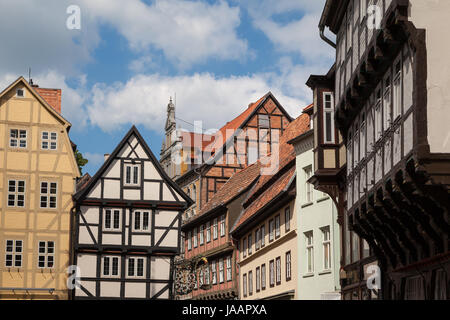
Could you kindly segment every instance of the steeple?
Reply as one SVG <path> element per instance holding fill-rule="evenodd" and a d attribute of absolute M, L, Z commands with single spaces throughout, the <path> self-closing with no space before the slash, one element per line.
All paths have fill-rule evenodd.
<path fill-rule="evenodd" d="M 176 126 L 175 115 L 175 106 L 172 101 L 172 97 L 170 97 L 170 99 L 169 103 L 167 107 L 167 118 L 165 128 L 166 132 L 169 131 L 171 131 L 172 128 L 170 127 L 174 126 L 174 127 Z"/>

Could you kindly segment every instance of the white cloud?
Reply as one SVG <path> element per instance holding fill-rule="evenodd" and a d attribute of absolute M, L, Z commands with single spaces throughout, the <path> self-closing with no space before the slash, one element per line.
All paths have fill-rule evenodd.
<path fill-rule="evenodd" d="M 90 167 L 95 167 L 103 163 L 104 161 L 104 156 L 103 154 L 87 152 L 83 152 L 83 157 L 87 159 L 89 161 L 88 163 Z"/>
<path fill-rule="evenodd" d="M 216 58 L 222 60 L 232 59 L 237 60 L 245 56 L 247 49 L 247 42 L 237 36 L 236 29 L 240 25 L 239 7 L 230 7 L 226 1 L 221 0 L 211 4 L 205 1 L 155 0 L 150 6 L 140 0 L 127 0 L 126 4 L 121 0 L 82 0 L 83 6 L 90 18 L 115 27 L 127 40 L 131 49 L 138 53 L 147 54 L 152 49 L 162 50 L 168 59 L 179 66 L 185 68 L 209 58 Z"/>
<path fill-rule="evenodd" d="M 334 50 L 320 38 L 318 26 L 325 0 L 243 0 L 238 2 L 243 6 L 246 7 L 252 19 L 253 25 L 264 33 L 273 44 L 276 50 L 285 53 L 299 53 L 306 63 L 313 63 L 325 61 L 331 62 L 334 54 Z M 284 14 L 291 14 L 297 13 L 299 18 L 289 20 L 289 22 L 284 23 L 277 21 L 277 15 Z"/>
<path fill-rule="evenodd" d="M 272 83 L 277 81 L 275 74 L 261 74 L 250 76 L 219 78 L 207 73 L 189 76 L 166 77 L 156 74 L 147 76 L 143 75 L 136 76 L 125 83 L 117 83 L 111 86 L 101 85 L 96 85 L 93 89 L 92 103 L 87 107 L 90 122 L 106 131 L 111 131 L 122 125 L 129 123 L 144 125 L 148 128 L 162 132 L 166 117 L 166 107 L 170 96 L 177 95 L 176 116 L 190 123 L 197 121 L 203 121 L 203 129 L 218 128 L 224 125 L 226 121 L 231 120 L 246 109 L 249 103 L 254 102 L 270 90 L 292 116 L 298 116 L 302 108 L 311 102 L 292 95 L 287 95 L 279 88 L 274 87 Z M 193 127 L 181 121 L 177 121 L 182 127 L 192 131 Z"/>

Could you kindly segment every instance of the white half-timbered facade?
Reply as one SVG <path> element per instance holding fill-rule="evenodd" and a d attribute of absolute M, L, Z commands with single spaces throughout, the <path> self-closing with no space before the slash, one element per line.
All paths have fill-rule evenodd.
<path fill-rule="evenodd" d="M 74 263 L 80 270 L 78 285 L 74 290 L 74 299 L 172 299 L 173 277 L 173 258 L 180 252 L 180 236 L 181 214 L 193 201 L 168 177 L 134 125 L 96 174 L 83 189 L 78 191 L 74 196 L 76 203 L 74 246 Z"/>

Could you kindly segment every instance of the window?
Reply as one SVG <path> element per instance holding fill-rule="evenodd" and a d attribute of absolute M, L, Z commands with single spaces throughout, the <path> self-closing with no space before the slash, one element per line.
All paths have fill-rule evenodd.
<path fill-rule="evenodd" d="M 384 126 L 385 130 L 390 127 L 392 121 L 391 118 L 392 107 L 391 100 L 391 77 L 389 73 L 385 78 L 384 81 Z M 387 72 L 390 73 L 390 71 Z"/>
<path fill-rule="evenodd" d="M 277 285 L 281 284 L 281 257 L 277 257 L 276 260 L 276 283 Z"/>
<path fill-rule="evenodd" d="M 23 88 L 20 88 L 16 90 L 16 97 L 23 98 L 25 96 L 25 92 Z"/>
<path fill-rule="evenodd" d="M 243 296 L 246 297 L 247 295 L 247 274 L 243 274 Z"/>
<path fill-rule="evenodd" d="M 349 130 L 347 140 L 347 175 L 348 173 L 349 175 L 353 168 L 352 169 L 353 161 L 353 154 L 352 150 L 353 144 L 353 139 L 352 132 L 353 131 Z"/>
<path fill-rule="evenodd" d="M 200 226 L 199 237 L 199 244 L 202 245 L 204 244 L 204 225 L 202 225 Z"/>
<path fill-rule="evenodd" d="M 331 268 L 331 244 L 330 229 L 328 226 L 324 228 L 322 228 L 322 234 L 323 240 L 322 238 L 323 252 L 323 269 L 326 270 L 330 270 Z"/>
<path fill-rule="evenodd" d="M 401 92 L 401 62 L 399 61 L 395 66 L 395 75 L 393 88 L 394 88 L 393 94 L 394 110 L 394 121 L 395 119 L 396 121 L 397 117 L 401 116 L 402 111 L 401 110 L 402 99 Z"/>
<path fill-rule="evenodd" d="M 263 264 L 261 266 L 261 289 L 264 290 L 266 289 L 266 266 L 267 265 Z"/>
<path fill-rule="evenodd" d="M 204 283 L 204 276 L 203 269 L 200 269 L 199 276 L 199 286 L 202 287 Z"/>
<path fill-rule="evenodd" d="M 194 228 L 193 233 L 193 244 L 194 248 L 197 248 L 198 244 L 198 237 L 197 228 Z"/>
<path fill-rule="evenodd" d="M 352 232 L 352 262 L 355 262 L 360 260 L 360 239 L 358 235 L 356 233 Z"/>
<path fill-rule="evenodd" d="M 220 236 L 223 237 L 225 236 L 225 215 L 222 215 L 220 218 Z"/>
<path fill-rule="evenodd" d="M 120 210 L 105 209 L 104 226 L 104 230 L 110 231 L 113 230 L 120 230 Z"/>
<path fill-rule="evenodd" d="M 53 268 L 54 266 L 54 260 L 55 246 L 54 241 L 39 241 L 38 246 L 38 268 Z"/>
<path fill-rule="evenodd" d="M 291 231 L 290 230 L 290 207 L 286 207 L 285 210 L 285 232 Z"/>
<path fill-rule="evenodd" d="M 212 283 L 213 284 L 217 284 L 217 272 L 216 261 L 213 261 L 211 264 Z"/>
<path fill-rule="evenodd" d="M 334 108 L 333 96 L 332 93 L 326 92 L 323 95 L 324 104 L 323 102 L 324 122 L 324 143 L 334 143 Z"/>
<path fill-rule="evenodd" d="M 192 250 L 192 235 L 191 231 L 188 231 L 188 251 Z"/>
<path fill-rule="evenodd" d="M 227 279 L 227 281 L 232 281 L 232 257 L 230 256 L 228 256 L 226 262 Z"/>
<path fill-rule="evenodd" d="M 362 113 L 361 117 L 360 134 L 360 158 L 362 161 L 365 157 L 366 153 L 366 122 L 365 113 Z"/>
<path fill-rule="evenodd" d="M 250 297 L 253 293 L 253 275 L 252 271 L 249 271 L 248 276 L 248 290 Z"/>
<path fill-rule="evenodd" d="M 277 215 L 275 218 L 275 238 L 279 238 L 280 236 L 280 215 Z"/>
<path fill-rule="evenodd" d="M 45 181 L 41 182 L 40 191 L 40 208 L 53 208 L 53 209 L 57 207 L 57 183 L 55 182 L 43 182 Z"/>
<path fill-rule="evenodd" d="M 274 260 L 271 260 L 269 263 L 269 277 L 270 287 L 273 287 L 275 284 L 275 271 Z"/>
<path fill-rule="evenodd" d="M 252 235 L 250 235 L 252 234 L 248 235 L 248 255 L 251 255 L 252 253 Z"/>
<path fill-rule="evenodd" d="M 242 250 L 244 259 L 247 255 L 247 238 L 244 238 L 243 241 Z"/>
<path fill-rule="evenodd" d="M 205 284 L 208 285 L 210 284 L 210 274 L 209 267 L 205 269 Z"/>
<path fill-rule="evenodd" d="M 103 276 L 112 277 L 119 277 L 120 271 L 119 261 L 119 257 L 111 256 L 104 256 L 103 259 Z"/>
<path fill-rule="evenodd" d="M 290 281 L 292 276 L 291 269 L 292 271 L 291 262 L 291 252 L 289 251 L 287 252 L 286 253 L 286 281 Z"/>
<path fill-rule="evenodd" d="M 56 150 L 57 148 L 57 132 L 53 132 L 43 131 L 41 134 L 41 148 L 44 150 Z"/>
<path fill-rule="evenodd" d="M 211 223 L 208 221 L 206 224 L 206 240 L 208 244 L 211 240 Z"/>
<path fill-rule="evenodd" d="M 148 231 L 149 229 L 149 222 L 150 212 L 146 211 L 134 211 L 134 231 Z"/>
<path fill-rule="evenodd" d="M 10 147 L 13 148 L 27 148 L 27 130 L 11 129 L 10 130 Z"/>
<path fill-rule="evenodd" d="M 353 149 L 354 154 L 353 157 L 353 168 L 356 168 L 358 164 L 359 158 L 359 125 L 357 120 L 354 125 L 354 130 Z"/>
<path fill-rule="evenodd" d="M 434 300 L 447 300 L 446 272 L 441 269 L 439 269 L 434 271 Z"/>
<path fill-rule="evenodd" d="M 414 277 L 411 277 L 407 279 L 406 278 L 405 291 L 405 295 L 404 299 L 407 300 L 424 300 L 425 298 L 425 293 L 424 282 L 422 278 L 422 276 L 418 276 Z"/>
<path fill-rule="evenodd" d="M 131 186 L 135 186 L 139 185 L 139 180 L 140 182 L 139 175 L 139 171 L 140 165 L 136 164 L 126 164 L 125 167 L 125 185 Z"/>
<path fill-rule="evenodd" d="M 262 225 L 260 229 L 261 231 L 261 248 L 265 246 L 265 225 Z"/>
<path fill-rule="evenodd" d="M 272 218 L 269 222 L 269 242 L 273 241 L 274 239 L 274 221 Z"/>
<path fill-rule="evenodd" d="M 192 198 L 193 201 L 196 202 L 196 185 L 193 185 Z"/>
<path fill-rule="evenodd" d="M 374 140 L 378 141 L 381 137 L 383 128 L 382 123 L 382 116 L 381 97 L 381 89 L 378 89 L 377 92 L 376 97 L 375 116 L 375 135 L 376 139 Z"/>
<path fill-rule="evenodd" d="M 256 270 L 256 292 L 259 292 L 261 289 L 261 272 L 260 267 L 257 267 Z"/>
<path fill-rule="evenodd" d="M 258 228 L 255 232 L 255 249 L 256 251 L 259 250 L 260 246 L 260 229 Z"/>
<path fill-rule="evenodd" d="M 307 273 L 313 273 L 314 271 L 314 259 L 313 240 L 313 232 L 311 231 L 306 233 L 305 232 L 306 244 L 307 262 L 306 269 Z"/>
<path fill-rule="evenodd" d="M 5 261 L 5 266 L 8 267 L 14 267 L 21 268 L 22 266 L 23 241 L 21 240 L 6 240 Z"/>
<path fill-rule="evenodd" d="M 9 180 L 8 183 L 8 206 L 11 207 L 24 207 L 25 205 L 25 181 L 23 180 Z"/>
<path fill-rule="evenodd" d="M 137 258 L 131 257 L 127 259 L 128 267 L 128 277 L 144 277 L 144 262 L 145 262 L 144 258 Z"/>
<path fill-rule="evenodd" d="M 304 179 L 305 194 L 306 200 L 305 198 L 306 203 L 309 203 L 313 201 L 313 194 L 312 185 L 307 181 L 311 178 L 312 174 L 312 166 L 307 166 L 309 167 L 304 168 Z"/>
<path fill-rule="evenodd" d="M 259 127 L 262 128 L 269 128 L 270 126 L 270 122 L 269 117 L 268 115 L 260 114 L 258 116 Z"/>
<path fill-rule="evenodd" d="M 219 261 L 219 282 L 222 283 L 224 282 L 224 260 L 222 257 Z"/>
<path fill-rule="evenodd" d="M 213 221 L 213 238 L 215 241 L 218 237 L 218 220 L 216 217 Z"/>

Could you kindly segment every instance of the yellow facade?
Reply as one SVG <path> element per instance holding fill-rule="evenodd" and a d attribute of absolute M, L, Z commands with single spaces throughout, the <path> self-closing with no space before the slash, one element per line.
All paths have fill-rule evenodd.
<path fill-rule="evenodd" d="M 75 190 L 75 180 L 80 175 L 68 135 L 69 122 L 62 117 L 37 94 L 25 80 L 21 77 L 0 94 L 0 279 L 0 299 L 67 299 L 69 292 L 67 286 L 67 268 L 70 262 L 70 212 L 73 206 L 72 195 Z M 17 89 L 22 89 L 24 93 L 22 98 L 17 96 Z"/>

